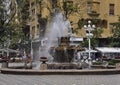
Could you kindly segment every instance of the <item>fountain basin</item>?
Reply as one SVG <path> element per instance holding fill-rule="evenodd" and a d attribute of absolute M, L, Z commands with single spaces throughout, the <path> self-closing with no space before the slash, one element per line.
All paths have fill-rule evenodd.
<path fill-rule="evenodd" d="M 53 69 L 51 70 L 56 69 L 60 69 L 58 70 L 64 69 L 68 70 L 69 69 L 82 69 L 78 67 L 78 64 L 70 63 L 50 63 L 52 64 L 48 64 L 48 69 Z"/>
<path fill-rule="evenodd" d="M 90 70 L 86 69 L 82 70 L 34 70 L 30 69 L 32 70 L 28 69 L 30 70 L 20 69 L 12 69 L 2 68 L 1 71 L 1 73 L 5 74 L 9 74 L 22 75 L 107 75 L 116 74 L 120 74 L 120 69 L 96 69 Z"/>

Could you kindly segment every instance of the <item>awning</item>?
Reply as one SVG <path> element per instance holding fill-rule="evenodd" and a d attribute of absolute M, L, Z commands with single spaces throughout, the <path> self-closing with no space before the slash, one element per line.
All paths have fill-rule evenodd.
<path fill-rule="evenodd" d="M 5 49 L 0 49 L 0 51 L 5 51 Z"/>
<path fill-rule="evenodd" d="M 98 51 L 96 50 L 91 49 L 90 52 L 92 53 L 96 53 Z M 80 52 L 84 52 L 89 53 L 89 49 L 84 48 L 86 49 L 83 51 Z"/>
<path fill-rule="evenodd" d="M 107 53 L 120 53 L 120 48 L 114 47 L 96 47 L 96 49 L 98 52 Z"/>
<path fill-rule="evenodd" d="M 83 41 L 83 38 L 79 37 L 70 37 L 70 41 L 74 42 L 75 41 Z"/>
<path fill-rule="evenodd" d="M 18 53 L 19 51 L 12 49 L 0 49 L 0 51 L 13 53 Z"/>
<path fill-rule="evenodd" d="M 98 51 L 94 50 L 91 49 L 90 52 L 92 53 L 96 53 Z M 85 49 L 85 52 L 89 52 L 88 48 L 86 51 Z"/>

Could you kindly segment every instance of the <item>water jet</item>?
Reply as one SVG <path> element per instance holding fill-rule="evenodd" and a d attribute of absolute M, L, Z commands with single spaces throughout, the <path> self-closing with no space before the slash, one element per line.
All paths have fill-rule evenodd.
<path fill-rule="evenodd" d="M 56 13 L 54 17 L 52 19 L 50 24 L 50 28 L 47 29 L 50 31 L 46 32 L 46 35 L 44 39 L 43 37 L 42 44 L 40 52 L 40 59 L 44 56 L 48 59 L 47 64 L 48 64 L 48 68 L 58 68 L 56 69 L 63 68 L 68 68 L 68 69 L 72 67 L 73 68 L 78 66 L 75 64 L 73 64 L 75 55 L 74 56 L 75 52 L 82 51 L 86 50 L 84 48 L 79 46 L 80 45 L 71 45 L 71 40 L 72 42 L 71 38 L 74 39 L 72 38 L 76 38 L 78 37 L 74 36 L 73 35 L 70 22 L 69 20 L 65 19 L 64 15 L 60 12 Z"/>

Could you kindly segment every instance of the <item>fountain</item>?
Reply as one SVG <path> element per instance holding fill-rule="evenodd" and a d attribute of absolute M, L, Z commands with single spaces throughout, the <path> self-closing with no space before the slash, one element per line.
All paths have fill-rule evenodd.
<path fill-rule="evenodd" d="M 71 30 L 70 27 L 71 27 L 69 22 L 68 20 L 66 24 L 64 18 L 64 17 L 62 13 L 55 13 L 57 14 L 53 17 L 49 30 L 49 32 L 47 32 L 45 38 L 43 38 L 42 43 L 40 48 L 39 57 L 39 62 L 35 68 L 36 69 L 42 69 L 40 70 L 33 70 L 34 68 L 32 70 L 28 69 L 30 70 L 17 69 L 19 70 L 13 69 L 8 68 L 10 69 L 3 68 L 1 69 L 1 73 L 12 74 L 36 74 L 34 75 L 38 74 L 43 75 L 49 74 L 47 75 L 56 74 L 60 75 L 62 74 L 66 75 L 70 74 L 75 75 L 73 74 L 85 75 L 92 74 L 96 75 L 105 74 L 120 74 L 120 69 L 103 69 L 99 70 L 100 68 L 96 65 L 95 67 L 94 65 L 94 69 L 99 68 L 98 70 L 91 70 L 93 69 L 88 70 L 85 69 L 89 66 L 86 62 L 87 58 L 88 57 L 84 56 L 83 57 L 82 61 L 78 55 L 76 60 L 76 53 L 80 52 L 85 50 L 85 49 L 79 46 L 71 45 L 70 43 L 71 37 L 73 37 L 71 32 L 69 31 Z M 86 68 L 84 69 L 86 70 L 77 70 L 81 68 L 81 67 Z M 74 70 L 63 70 L 64 69 L 76 69 Z M 117 65 L 118 68 L 120 67 L 119 62 Z M 54 70 L 45 70 L 47 69 L 56 69 Z M 105 67 L 106 68 L 106 62 L 104 65 Z M 59 69 L 59 70 L 55 70 L 58 69 Z M 36 61 L 38 61 L 37 59 Z M 112 68 L 114 68 L 113 66 Z"/>
<path fill-rule="evenodd" d="M 88 60 L 86 56 L 82 56 L 83 58 L 82 60 L 80 55 L 79 57 L 78 54 L 76 58 L 76 54 L 80 52 L 85 50 L 85 49 L 79 46 L 73 45 L 72 46 L 70 42 L 74 36 L 72 36 L 72 35 L 70 22 L 65 20 L 65 18 L 62 13 L 58 12 L 59 13 L 56 13 L 54 17 L 53 17 L 51 22 L 50 27 L 46 33 L 46 35 L 41 42 L 42 42 L 41 45 L 39 49 L 39 57 L 35 58 L 37 57 L 33 58 L 38 60 L 35 61 L 39 61 L 35 66 L 35 68 L 27 70 L 23 69 L 18 69 L 2 68 L 0 69 L 1 73 L 6 74 L 15 74 L 34 75 L 51 75 L 55 74 L 60 75 L 91 75 L 116 74 L 120 74 L 120 63 L 117 63 L 116 66 L 111 66 L 108 68 L 112 68 L 112 69 L 108 69 L 107 70 L 108 66 L 107 67 L 108 63 L 104 62 L 103 65 L 98 65 L 99 63 L 101 64 L 101 62 L 97 62 L 96 63 L 93 67 L 92 69 L 87 70 L 85 69 L 89 66 L 86 60 Z M 73 70 L 63 70 L 64 69 L 75 69 Z M 84 70 L 80 71 L 82 70 L 78 70 L 82 68 Z M 41 69 L 39 70 L 32 70 L 34 69 Z M 32 68 L 34 65 L 35 64 L 32 64 Z M 117 69 L 113 69 L 113 68 L 116 68 L 117 66 Z M 53 69 L 51 70 L 46 70 L 48 69 Z M 104 69 L 100 69 L 103 68 L 104 65 Z M 113 64 L 112 60 L 111 63 Z M 6 67 L 6 66 L 7 65 L 3 66 Z M 15 67 L 14 64 L 13 67 Z M 59 70 L 55 70 L 58 69 L 59 69 Z M 95 69 L 97 70 L 92 70 Z M 36 53 L 37 55 L 37 52 Z M 19 68 L 19 65 L 18 66 Z"/>
<path fill-rule="evenodd" d="M 70 45 L 70 39 L 72 35 L 71 25 L 69 21 L 67 19 L 66 20 L 64 16 L 61 12 L 57 12 L 52 19 L 51 23 L 50 24 L 50 28 L 48 28 L 48 32 L 46 32 L 46 34 L 45 38 L 42 39 L 43 43 L 40 49 L 41 49 L 40 51 L 40 61 L 44 59 L 41 59 L 41 58 L 46 57 L 48 65 L 48 68 L 62 68 L 60 67 L 66 68 L 66 67 L 68 68 L 72 66 L 74 67 L 77 66 L 73 64 L 74 60 L 74 55 L 75 51 L 82 51 L 85 49 L 80 47 L 81 46 Z M 41 61 L 45 64 L 46 61 Z"/>

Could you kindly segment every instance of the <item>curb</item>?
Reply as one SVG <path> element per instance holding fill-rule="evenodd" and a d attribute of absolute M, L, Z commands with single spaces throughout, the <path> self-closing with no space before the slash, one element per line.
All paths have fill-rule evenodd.
<path fill-rule="evenodd" d="M 83 70 L 39 70 L 25 69 L 13 69 L 3 68 L 0 70 L 2 74 L 8 74 L 23 75 L 107 75 L 116 74 L 120 74 L 120 69 L 101 69 L 87 70 L 89 69 L 85 70 L 87 69 Z"/>

